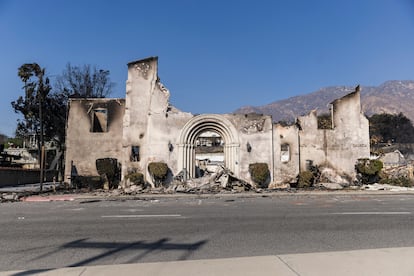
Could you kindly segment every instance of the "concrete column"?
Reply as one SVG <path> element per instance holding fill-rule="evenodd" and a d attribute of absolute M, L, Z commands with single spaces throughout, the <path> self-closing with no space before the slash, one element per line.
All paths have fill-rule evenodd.
<path fill-rule="evenodd" d="M 187 168 L 189 172 L 191 178 L 194 178 L 195 176 L 195 161 L 194 146 L 192 144 L 188 144 L 188 148 L 187 150 L 188 156 L 187 165 L 188 163 L 188 168 Z"/>
<path fill-rule="evenodd" d="M 239 155 L 238 157 L 239 151 L 239 145 L 237 144 L 226 144 L 224 148 L 225 158 L 225 166 L 233 172 L 237 178 L 239 175 L 238 167 L 239 169 L 239 167 L 237 163 L 239 162 Z"/>
<path fill-rule="evenodd" d="M 183 144 L 179 144 L 178 147 L 178 167 L 177 165 L 178 172 L 181 172 L 185 167 L 185 145 Z"/>

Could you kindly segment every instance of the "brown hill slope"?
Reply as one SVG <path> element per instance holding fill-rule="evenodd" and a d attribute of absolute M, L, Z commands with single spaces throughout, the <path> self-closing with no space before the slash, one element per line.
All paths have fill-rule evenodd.
<path fill-rule="evenodd" d="M 328 107 L 330 102 L 347 94 L 354 91 L 354 87 L 335 86 L 333 87 L 326 87 L 312 93 L 305 95 L 293 97 L 285 100 L 278 101 L 262 106 L 246 106 L 238 109 L 233 113 L 250 113 L 254 112 L 273 116 L 273 121 L 293 121 L 298 116 L 306 114 L 313 109 L 317 109 L 319 114 L 328 112 Z M 397 114 L 401 112 L 406 116 L 414 123 L 414 81 L 409 80 L 405 81 L 388 81 L 378 86 L 361 86 L 361 100 L 363 112 L 368 116 L 378 113 L 386 113 Z"/>

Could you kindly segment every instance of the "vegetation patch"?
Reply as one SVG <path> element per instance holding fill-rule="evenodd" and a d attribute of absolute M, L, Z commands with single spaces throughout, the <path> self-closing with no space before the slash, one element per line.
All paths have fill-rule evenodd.
<path fill-rule="evenodd" d="M 383 184 L 388 184 L 396 186 L 405 187 L 413 187 L 414 185 L 413 180 L 412 180 L 407 177 L 401 176 L 402 177 L 392 178 L 384 178 L 380 180 L 380 183 Z"/>
<path fill-rule="evenodd" d="M 253 181 L 260 187 L 263 188 L 267 188 L 269 184 L 270 180 L 270 172 L 267 164 L 265 163 L 253 163 L 249 165 L 249 172 Z"/>
<path fill-rule="evenodd" d="M 130 181 L 131 184 L 136 185 L 143 185 L 145 184 L 144 175 L 142 173 L 138 172 L 134 172 L 126 175 L 125 178 Z"/>
<path fill-rule="evenodd" d="M 315 177 L 314 173 L 308 170 L 301 172 L 298 177 L 297 187 L 300 188 L 307 188 L 312 187 L 315 179 Z"/>
<path fill-rule="evenodd" d="M 148 164 L 148 170 L 156 186 L 162 185 L 167 178 L 169 170 L 168 166 L 166 163 L 160 162 L 152 162 Z"/>
<path fill-rule="evenodd" d="M 406 117 L 403 113 L 395 114 L 388 114 L 384 113 L 382 114 L 375 114 L 368 118 L 370 127 L 370 134 L 371 146 L 379 143 L 414 143 L 414 128 L 410 119 Z"/>
<path fill-rule="evenodd" d="M 372 160 L 365 158 L 363 159 L 358 159 L 358 160 L 355 166 L 356 170 L 360 177 L 360 181 L 364 184 L 374 183 L 379 181 L 380 177 L 380 173 L 383 167 L 383 163 L 379 160 L 378 159 Z"/>
<path fill-rule="evenodd" d="M 108 183 L 108 187 L 103 187 L 111 189 L 114 188 L 120 179 L 120 170 L 119 165 L 117 159 L 113 158 L 102 158 L 96 160 L 96 168 L 99 175 L 104 178 L 105 182 L 106 182 Z"/>

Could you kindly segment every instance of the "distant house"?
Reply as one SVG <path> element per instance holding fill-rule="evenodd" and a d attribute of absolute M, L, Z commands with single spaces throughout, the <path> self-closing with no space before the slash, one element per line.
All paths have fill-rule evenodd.
<path fill-rule="evenodd" d="M 172 174 L 176 175 L 184 171 L 191 178 L 198 178 L 202 171 L 214 169 L 209 164 L 223 165 L 239 178 L 250 182 L 249 163 L 266 163 L 270 171 L 272 185 L 294 181 L 300 172 L 307 169 L 308 164 L 329 166 L 341 174 L 355 178 L 355 162 L 360 158 L 370 158 L 368 119 L 361 113 L 360 94 L 358 90 L 332 102 L 331 107 L 332 129 L 318 129 L 317 114 L 314 110 L 307 115 L 298 118 L 296 125 L 284 126 L 273 123 L 271 116 L 255 114 L 207 114 L 195 115 L 181 111 L 170 105 L 169 99 L 170 93 L 160 81 L 158 74 L 158 57 L 153 57 L 129 63 L 125 99 L 70 99 L 67 124 L 65 181 L 70 181 L 71 172 L 75 168 L 78 175 L 97 175 L 95 160 L 102 158 L 115 158 L 121 164 L 121 178 L 133 171 L 142 172 L 151 183 L 147 167 L 150 162 L 163 162 L 167 164 Z"/>
<path fill-rule="evenodd" d="M 400 165 L 406 165 L 407 163 L 407 162 L 404 156 L 399 150 L 395 150 L 395 151 L 387 153 L 385 153 L 379 158 L 383 163 L 383 164 L 387 166 Z"/>

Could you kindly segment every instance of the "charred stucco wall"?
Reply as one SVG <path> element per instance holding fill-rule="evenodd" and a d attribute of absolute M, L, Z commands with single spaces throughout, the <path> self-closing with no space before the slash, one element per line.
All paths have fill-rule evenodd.
<path fill-rule="evenodd" d="M 185 124 L 189 120 L 194 116 L 189 113 L 174 111 L 170 111 L 167 113 L 149 115 L 149 134 L 150 140 L 147 145 L 147 155 L 145 158 L 145 167 L 151 162 L 163 162 L 167 163 L 173 175 L 179 174 L 179 170 L 177 165 L 178 155 L 178 140 L 181 130 Z"/>
<path fill-rule="evenodd" d="M 123 121 L 122 152 L 123 152 L 122 165 L 122 174 L 123 176 L 127 174 L 129 170 L 134 169 L 141 170 L 142 162 L 146 153 L 146 148 L 145 146 L 148 140 L 147 130 L 149 110 L 150 108 L 151 94 L 156 82 L 157 62 L 157 58 L 151 57 L 151 58 L 129 63 L 128 66 L 128 78 L 126 82 L 126 98 L 125 115 Z M 133 157 L 133 151 L 137 150 L 137 156 Z"/>
<path fill-rule="evenodd" d="M 122 122 L 124 114 L 125 104 L 125 99 L 70 99 L 68 105 L 69 110 L 66 131 L 66 147 L 65 170 L 65 181 L 69 180 L 71 173 L 71 163 L 72 161 L 78 175 L 97 175 L 95 160 L 99 158 L 115 158 L 122 161 L 122 149 L 120 141 L 122 140 Z M 101 118 L 94 118 L 96 111 L 99 113 L 105 111 L 106 117 L 102 122 L 96 122 Z M 102 127 L 98 128 L 96 125 L 94 130 L 94 119 L 96 123 L 103 123 Z"/>
<path fill-rule="evenodd" d="M 297 176 L 299 173 L 299 144 L 298 133 L 299 131 L 296 125 L 289 126 L 285 127 L 278 124 L 275 124 L 273 131 L 273 143 L 274 147 L 273 151 L 274 159 L 274 179 L 273 184 L 278 185 L 284 183 L 291 183 L 296 181 Z"/>
<path fill-rule="evenodd" d="M 67 127 L 66 181 L 70 175 L 70 165 L 72 160 L 79 174 L 96 176 L 95 159 L 107 157 L 117 158 L 122 163 L 122 179 L 130 172 L 137 171 L 144 173 L 147 181 L 152 182 L 147 169 L 150 162 L 164 162 L 168 164 L 172 175 L 178 174 L 181 170 L 194 168 L 195 161 L 195 139 L 205 131 L 214 131 L 220 134 L 225 141 L 224 150 L 225 164 L 240 178 L 250 182 L 249 163 L 267 163 L 271 174 L 271 183 L 278 184 L 294 181 L 301 170 L 305 170 L 309 159 L 316 165 L 327 164 L 341 172 L 353 176 L 356 159 L 369 157 L 369 144 L 368 121 L 361 113 L 359 92 L 352 93 L 331 103 L 335 128 L 327 130 L 318 129 L 316 110 L 305 116 L 299 117 L 296 125 L 285 127 L 273 124 L 270 116 L 255 114 L 204 114 L 196 116 L 179 110 L 169 104 L 169 92 L 161 83 L 157 73 L 158 61 L 155 57 L 128 63 L 128 78 L 126 82 L 126 99 L 95 99 L 71 100 L 69 104 L 69 113 Z M 103 118 L 100 109 L 107 110 L 107 123 L 102 131 L 97 133 L 92 131 L 93 127 L 91 117 L 95 109 L 97 123 Z"/>
<path fill-rule="evenodd" d="M 299 144 L 300 160 L 300 170 L 302 171 L 307 169 L 307 165 L 310 161 L 315 165 L 321 165 L 327 163 L 327 146 L 328 140 L 327 130 L 323 129 L 318 129 L 317 116 L 316 110 L 312 110 L 308 115 L 299 117 L 298 120 L 298 124 L 300 128 L 298 132 L 300 145 Z"/>
<path fill-rule="evenodd" d="M 238 163 L 239 172 L 237 173 L 238 177 L 249 182 L 251 178 L 249 171 L 249 165 L 253 163 L 264 163 L 268 164 L 271 175 L 271 179 L 273 179 L 273 173 L 272 140 L 272 120 L 271 116 L 258 114 L 225 114 L 224 116 L 234 125 L 238 132 L 239 142 L 239 158 L 233 161 Z"/>
<path fill-rule="evenodd" d="M 360 98 L 359 92 L 357 91 L 332 102 L 332 107 L 333 129 L 317 129 L 317 115 L 315 110 L 308 115 L 298 118 L 301 129 L 299 132 L 300 148 L 300 170 L 306 170 L 308 161 L 312 161 L 316 165 L 320 165 L 325 164 L 335 169 L 340 173 L 345 174 L 351 177 L 355 177 L 355 164 L 358 158 L 369 158 L 370 153 L 369 142 L 369 126 L 368 119 L 361 113 Z"/>
<path fill-rule="evenodd" d="M 334 123 L 334 130 L 327 146 L 328 154 L 328 162 L 335 165 L 338 171 L 342 171 L 347 174 L 353 177 L 355 176 L 355 164 L 357 159 L 362 158 L 369 158 L 370 154 L 369 135 L 369 120 L 361 113 L 360 92 L 356 91 L 341 98 L 336 100 L 332 103 Z"/>
<path fill-rule="evenodd" d="M 128 72 L 126 105 L 126 109 L 123 124 L 123 136 L 122 140 L 123 154 L 123 158 L 122 175 L 125 176 L 130 172 L 135 170 L 143 173 L 150 182 L 150 178 L 147 169 L 149 162 L 164 162 L 168 164 L 170 168 L 175 173 L 177 154 L 174 150 L 174 144 L 179 134 L 182 127 L 193 115 L 189 113 L 182 112 L 169 105 L 169 91 L 161 84 L 157 71 L 157 58 L 154 57 L 146 59 L 128 63 Z M 132 147 L 138 148 L 140 157 L 135 159 L 131 158 L 131 153 Z"/>

